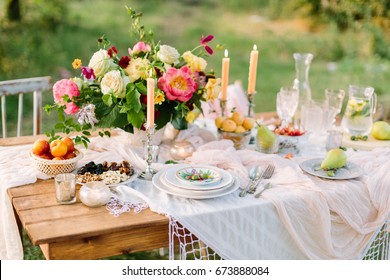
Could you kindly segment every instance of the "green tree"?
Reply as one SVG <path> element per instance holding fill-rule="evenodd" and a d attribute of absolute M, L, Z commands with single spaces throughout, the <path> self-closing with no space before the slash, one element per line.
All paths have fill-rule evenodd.
<path fill-rule="evenodd" d="M 7 0 L 6 5 L 6 10 L 7 18 L 11 21 L 19 21 L 21 20 L 21 16 L 20 1 L 18 0 Z"/>

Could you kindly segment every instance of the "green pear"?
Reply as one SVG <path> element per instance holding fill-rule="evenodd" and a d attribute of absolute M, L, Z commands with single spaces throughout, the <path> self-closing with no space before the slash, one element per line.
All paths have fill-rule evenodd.
<path fill-rule="evenodd" d="M 268 128 L 267 126 L 263 125 L 258 125 L 257 130 L 257 145 L 262 148 L 265 149 L 269 149 L 273 148 L 274 145 L 277 140 L 277 135 Z"/>
<path fill-rule="evenodd" d="M 390 140 L 390 124 L 386 123 L 388 122 L 380 121 L 378 121 L 373 124 L 371 129 L 371 133 L 374 138 L 378 140 Z"/>
<path fill-rule="evenodd" d="M 331 150 L 327 152 L 325 159 L 322 161 L 321 166 L 322 169 L 325 170 L 335 169 L 340 168 L 346 165 L 347 161 L 347 157 L 345 152 L 341 149 L 336 148 Z"/>

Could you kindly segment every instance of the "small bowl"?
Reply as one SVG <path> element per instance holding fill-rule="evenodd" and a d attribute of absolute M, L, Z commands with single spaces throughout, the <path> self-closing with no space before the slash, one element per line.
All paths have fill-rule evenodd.
<path fill-rule="evenodd" d="M 298 154 L 303 146 L 307 143 L 308 137 L 307 132 L 303 134 L 298 136 L 278 135 L 279 145 L 279 152 L 291 152 L 297 154 Z"/>
<path fill-rule="evenodd" d="M 251 135 L 251 130 L 240 133 L 230 132 L 226 132 L 222 130 L 218 129 L 219 139 L 227 139 L 233 141 L 233 142 L 235 149 L 239 150 L 244 149 L 247 147 L 250 141 Z"/>

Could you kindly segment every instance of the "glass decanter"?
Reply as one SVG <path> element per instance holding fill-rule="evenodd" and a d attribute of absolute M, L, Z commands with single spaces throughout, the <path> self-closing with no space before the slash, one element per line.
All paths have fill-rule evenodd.
<path fill-rule="evenodd" d="M 301 109 L 302 105 L 306 103 L 307 101 L 311 100 L 311 88 L 309 82 L 309 72 L 311 63 L 313 58 L 313 54 L 309 53 L 294 53 L 293 55 L 295 62 L 295 67 L 296 73 L 295 78 L 293 84 L 293 88 L 298 89 L 299 98 L 298 107 L 294 116 L 294 126 L 301 128 L 302 121 L 301 116 Z"/>

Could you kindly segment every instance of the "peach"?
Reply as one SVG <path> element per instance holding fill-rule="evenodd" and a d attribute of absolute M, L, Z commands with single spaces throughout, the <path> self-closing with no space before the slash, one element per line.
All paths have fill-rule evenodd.
<path fill-rule="evenodd" d="M 250 130 L 254 127 L 255 123 L 255 120 L 252 118 L 246 117 L 246 119 L 245 117 L 242 125 L 246 130 Z"/>
<path fill-rule="evenodd" d="M 228 132 L 234 132 L 237 126 L 235 122 L 234 121 L 230 119 L 226 119 L 222 124 L 222 130 Z"/>
<path fill-rule="evenodd" d="M 55 157 L 62 157 L 67 154 L 67 145 L 61 140 L 53 140 L 55 141 L 51 142 L 50 147 L 51 154 Z"/>
<path fill-rule="evenodd" d="M 64 160 L 64 158 L 62 157 L 55 157 L 51 160 Z"/>
<path fill-rule="evenodd" d="M 63 137 L 62 140 L 67 146 L 67 152 L 69 153 L 74 151 L 75 150 L 74 143 L 72 139 L 70 137 L 66 136 L 67 137 Z"/>
<path fill-rule="evenodd" d="M 215 120 L 215 124 L 217 128 L 221 128 L 222 126 L 222 124 L 225 119 L 224 117 L 220 116 L 218 116 Z"/>
<path fill-rule="evenodd" d="M 50 149 L 50 145 L 48 141 L 44 139 L 39 139 L 34 142 L 32 149 L 33 154 L 38 155 L 43 155 L 47 153 Z"/>
<path fill-rule="evenodd" d="M 39 155 L 37 156 L 43 159 L 50 160 L 53 159 L 47 154 L 41 154 L 43 155 Z"/>
<path fill-rule="evenodd" d="M 246 131 L 244 127 L 240 125 L 238 126 L 237 126 L 234 132 L 237 133 L 242 133 Z"/>
<path fill-rule="evenodd" d="M 236 111 L 232 114 L 231 118 L 238 126 L 242 125 L 243 121 L 244 123 L 244 118 L 243 114 L 237 111 Z"/>
<path fill-rule="evenodd" d="M 76 153 L 75 155 L 74 151 L 70 152 L 68 152 L 64 157 L 63 155 L 63 159 L 70 159 L 76 157 Z"/>

